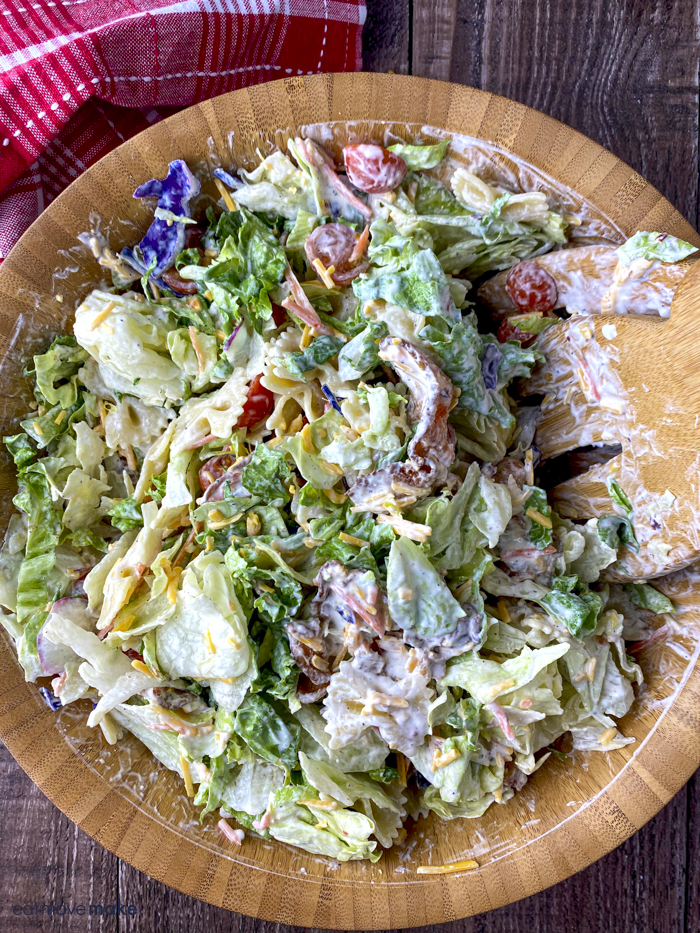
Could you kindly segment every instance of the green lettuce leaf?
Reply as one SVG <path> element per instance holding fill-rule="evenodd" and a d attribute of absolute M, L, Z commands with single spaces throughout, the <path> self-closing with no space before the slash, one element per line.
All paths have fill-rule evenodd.
<path fill-rule="evenodd" d="M 539 673 L 565 655 L 570 647 L 567 642 L 554 644 L 535 650 L 526 645 L 518 656 L 500 663 L 495 661 L 482 658 L 474 650 L 448 663 L 446 673 L 438 684 L 443 687 L 460 687 L 465 690 L 482 705 L 490 703 L 502 696 L 506 696 L 534 680 Z"/>
<path fill-rule="evenodd" d="M 35 376 L 38 396 L 49 408 L 59 404 L 62 409 L 68 409 L 75 405 L 78 397 L 79 385 L 77 373 L 88 357 L 87 352 L 79 346 L 75 337 L 71 335 L 60 335 L 54 339 L 48 350 L 44 354 L 33 356 L 33 370 L 27 370 L 27 374 Z"/>
<path fill-rule="evenodd" d="M 597 520 L 597 533 L 602 543 L 611 549 L 617 551 L 622 545 L 626 545 L 634 549 L 638 549 L 638 543 L 632 522 L 627 518 L 616 515 L 604 515 Z"/>
<path fill-rule="evenodd" d="M 330 736 L 325 730 L 326 722 L 317 706 L 304 704 L 293 714 L 302 727 L 300 748 L 309 758 L 331 762 L 334 766 L 343 772 L 368 772 L 378 768 L 382 768 L 389 753 L 389 748 L 374 730 L 367 730 L 357 738 L 340 749 L 330 749 Z"/>
<path fill-rule="evenodd" d="M 285 248 L 288 252 L 292 251 L 304 251 L 306 239 L 313 231 L 318 224 L 318 220 L 317 216 L 302 209 L 297 215 L 292 228 L 288 236 L 285 244 Z"/>
<path fill-rule="evenodd" d="M 579 582 L 579 578 L 575 574 L 554 578 L 551 589 L 540 601 L 550 615 L 560 623 L 564 624 L 574 637 L 584 637 L 594 631 L 604 601 L 600 595 L 589 590 Z"/>
<path fill-rule="evenodd" d="M 438 356 L 443 370 L 453 383 L 461 391 L 456 408 L 465 408 L 486 414 L 490 409 L 491 405 L 483 379 L 481 357 L 483 353 L 481 337 L 473 326 L 467 322 L 457 322 L 447 334 L 442 329 L 429 325 L 421 331 L 420 337 L 427 341 Z"/>
<path fill-rule="evenodd" d="M 116 503 L 112 508 L 107 511 L 107 515 L 110 516 L 111 524 L 119 530 L 125 532 L 143 526 L 143 521 L 140 504 L 136 502 L 134 494 Z"/>
<path fill-rule="evenodd" d="M 236 712 L 235 731 L 255 754 L 268 761 L 289 771 L 298 767 L 298 752 L 301 727 L 294 721 L 283 718 L 274 706 L 261 695 L 248 696 Z"/>
<path fill-rule="evenodd" d="M 396 802 L 381 785 L 365 774 L 347 774 L 328 761 L 311 759 L 300 751 L 299 759 L 306 781 L 320 793 L 326 794 L 344 806 L 352 806 L 359 798 L 372 800 L 380 808 L 399 812 L 400 809 Z"/>
<path fill-rule="evenodd" d="M 43 474 L 28 470 L 19 476 L 20 489 L 13 501 L 16 507 L 27 515 L 28 524 L 25 557 L 18 575 L 17 604 L 17 618 L 22 623 L 37 610 L 43 610 L 63 592 L 69 581 L 56 566 L 56 555 L 61 529 L 60 516 L 53 504 L 47 479 Z"/>
<path fill-rule="evenodd" d="M 376 269 L 373 274 L 360 276 L 353 281 L 353 289 L 360 302 L 366 302 L 375 299 L 383 299 L 415 313 L 455 320 L 459 315 L 451 295 L 449 285 L 444 272 L 433 252 L 429 250 L 421 250 L 413 258 L 409 267 L 405 271 L 385 272 Z"/>
<path fill-rule="evenodd" d="M 418 545 L 406 537 L 399 537 L 392 543 L 387 566 L 387 589 L 390 617 L 409 636 L 417 637 L 422 641 L 435 641 L 453 632 L 466 613 Z"/>
<path fill-rule="evenodd" d="M 449 140 L 444 140 L 435 144 L 397 144 L 390 146 L 389 150 L 399 155 L 405 162 L 409 170 L 424 170 L 434 168 L 444 159 L 449 147 Z"/>
<path fill-rule="evenodd" d="M 220 309 L 235 319 L 240 319 L 240 307 L 245 305 L 256 332 L 261 333 L 265 322 L 272 317 L 272 307 L 268 292 L 279 284 L 283 277 L 287 262 L 284 249 L 270 228 L 241 204 L 240 210 L 222 214 L 217 225 L 215 237 L 219 247 L 219 255 L 211 265 L 204 267 L 196 265 L 185 266 L 179 271 L 183 278 L 195 280 L 203 293 L 209 290 Z"/>
<path fill-rule="evenodd" d="M 167 305 L 148 305 L 136 299 L 133 294 L 120 294 L 94 289 L 77 308 L 74 330 L 77 340 L 97 363 L 101 380 L 111 392 L 138 397 L 146 404 L 161 407 L 167 403 L 182 404 L 189 389 L 188 383 L 178 365 L 171 359 L 167 343 L 168 334 L 177 327 L 176 318 Z"/>
<path fill-rule="evenodd" d="M 291 473 L 284 454 L 281 450 L 270 449 L 265 444 L 259 443 L 256 447 L 251 460 L 243 469 L 242 474 L 243 485 L 248 492 L 255 496 L 260 496 L 268 505 L 282 506 L 290 501 L 289 487 L 291 480 Z"/>
<path fill-rule="evenodd" d="M 377 341 L 388 334 L 388 328 L 385 322 L 380 321 L 375 323 L 369 323 L 367 327 L 351 339 L 340 351 L 338 355 L 338 368 L 339 378 L 344 381 L 349 381 L 362 378 L 380 364 Z"/>
<path fill-rule="evenodd" d="M 280 699 L 286 699 L 295 693 L 299 670 L 291 655 L 288 636 L 281 619 L 267 622 L 258 653 L 258 664 L 260 671 L 258 678 L 251 684 L 251 691 L 255 693 L 265 691 L 271 695 Z M 280 608 L 288 618 L 292 615 L 280 601 Z M 252 634 L 256 636 L 255 626 Z"/>
<path fill-rule="evenodd" d="M 300 378 L 304 378 L 304 374 L 312 370 L 333 358 L 345 345 L 345 341 L 338 337 L 327 335 L 322 335 L 313 339 L 307 348 L 299 352 L 289 354 L 285 357 L 284 365 L 287 370 Z"/>
<path fill-rule="evenodd" d="M 85 417 L 85 405 L 81 394 L 73 406 L 64 410 L 59 403 L 41 415 L 35 413 L 29 418 L 19 423 L 21 427 L 34 441 L 40 449 L 46 448 L 51 441 L 65 434 L 70 428 L 73 423 Z"/>
<path fill-rule="evenodd" d="M 629 266 L 634 260 L 641 259 L 649 261 L 659 260 L 663 262 L 679 262 L 699 248 L 670 234 L 654 232 L 638 231 L 615 251 L 624 266 Z"/>
<path fill-rule="evenodd" d="M 246 182 L 245 187 L 237 188 L 234 195 L 236 201 L 254 212 L 264 212 L 271 216 L 280 216 L 292 221 L 301 211 L 310 212 L 314 210 L 314 195 L 312 183 L 306 171 L 298 169 L 282 151 L 275 151 L 259 163 L 252 172 L 241 170 L 239 174 Z M 293 144 L 290 140 L 290 151 L 294 152 Z"/>
<path fill-rule="evenodd" d="M 10 613 L 15 613 L 17 608 L 17 597 L 19 572 L 23 562 L 27 538 L 27 530 L 25 518 L 17 512 L 13 512 L 10 516 L 7 529 L 0 554 L 0 605 L 4 606 Z"/>
<path fill-rule="evenodd" d="M 344 861 L 367 858 L 374 862 L 381 858 L 381 853 L 375 851 L 378 842 L 369 839 L 375 828 L 375 822 L 365 815 L 349 809 L 320 810 L 303 805 L 303 801 L 318 799 L 318 792 L 308 784 L 299 786 L 289 785 L 278 791 L 275 795 L 272 807 L 269 831 L 273 838 L 301 848 L 311 853 Z M 319 819 L 319 812 L 323 812 L 323 820 Z"/>
<path fill-rule="evenodd" d="M 26 433 L 21 433 L 16 435 L 3 437 L 3 442 L 12 457 L 17 468 L 21 469 L 26 466 L 34 460 L 36 456 L 36 452 L 33 447 L 29 437 Z"/>
<path fill-rule="evenodd" d="M 532 508 L 551 521 L 551 510 L 548 504 L 546 493 L 542 488 L 530 486 L 523 486 L 524 491 L 530 491 L 530 495 L 524 504 L 523 508 L 525 513 Z M 552 544 L 552 528 L 547 528 L 525 515 L 530 524 L 528 531 L 529 538 L 538 550 L 542 550 Z"/>
<path fill-rule="evenodd" d="M 239 821 L 246 825 L 240 818 L 239 814 L 246 814 L 250 816 L 258 816 L 264 812 L 270 800 L 270 796 L 282 787 L 285 781 L 285 771 L 259 759 L 244 761 L 239 768 L 229 774 L 222 793 L 222 800 L 227 811 L 232 810 Z"/>
<path fill-rule="evenodd" d="M 200 553 L 187 567 L 182 575 L 182 587 L 177 592 L 174 612 L 157 630 L 157 654 L 159 666 L 172 677 L 211 678 L 225 679 L 242 675 L 248 669 L 251 654 L 247 639 L 247 623 L 222 555 L 218 550 Z"/>
<path fill-rule="evenodd" d="M 608 488 L 612 501 L 626 513 L 629 519 L 633 512 L 633 507 L 629 498 L 620 485 L 616 480 L 611 478 L 608 483 Z"/>
<path fill-rule="evenodd" d="M 431 528 L 432 532 L 425 545 L 432 564 L 439 570 L 455 570 L 471 559 L 478 547 L 486 546 L 486 537 L 473 525 L 469 516 L 469 509 L 473 494 L 479 482 L 480 472 L 477 464 L 471 464 L 463 481 L 455 495 L 450 499 L 443 497 L 426 499 L 411 511 L 409 516 L 411 520 L 423 523 Z"/>
<path fill-rule="evenodd" d="M 628 594 L 633 604 L 643 609 L 648 610 L 657 614 L 672 613 L 676 611 L 674 606 L 670 599 L 654 587 L 649 584 L 626 583 L 623 587 L 624 591 Z"/>

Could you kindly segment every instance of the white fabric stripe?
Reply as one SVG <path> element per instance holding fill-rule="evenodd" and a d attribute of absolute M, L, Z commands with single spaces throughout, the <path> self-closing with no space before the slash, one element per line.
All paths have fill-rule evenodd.
<path fill-rule="evenodd" d="M 246 5 L 246 0 L 182 0 L 165 8 L 139 11 L 134 11 L 130 16 L 155 15 L 166 13 L 191 12 L 199 13 L 216 12 L 224 13 L 231 12 L 250 13 Z M 326 14 L 319 0 L 248 0 L 255 13 L 272 14 L 283 13 L 287 15 L 311 18 L 325 18 Z M 330 0 L 328 18 L 346 21 L 352 24 L 364 25 L 366 18 L 366 6 L 345 3 L 340 0 Z M 62 3 L 50 2 L 44 4 L 32 4 L 24 8 L 0 11 L 3 16 L 10 17 L 33 10 L 39 10 L 49 7 L 68 7 L 85 3 L 91 0 L 74 0 Z M 106 26 L 111 23 L 107 21 L 102 25 Z"/>
<path fill-rule="evenodd" d="M 75 32 L 70 34 L 49 39 L 35 45 L 26 47 L 0 57 L 0 73 L 5 73 L 22 64 L 50 53 L 63 46 L 71 42 L 83 34 L 79 32 Z"/>

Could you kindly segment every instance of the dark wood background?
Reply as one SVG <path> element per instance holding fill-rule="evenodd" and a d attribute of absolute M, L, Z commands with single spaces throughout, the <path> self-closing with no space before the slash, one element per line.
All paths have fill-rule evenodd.
<path fill-rule="evenodd" d="M 368 17 L 364 35 L 365 69 L 415 74 L 479 87 L 525 103 L 567 123 L 601 143 L 644 175 L 697 227 L 699 206 L 698 131 L 700 48 L 700 10 L 697 0 L 367 0 Z M 232 914 L 179 894 L 122 863 L 79 830 L 47 800 L 0 745 L 0 932 L 85 931 L 92 933 L 226 933 L 291 933 L 291 929 Z M 445 933 L 675 933 L 700 931 L 700 780 L 697 775 L 660 814 L 623 846 L 576 876 L 526 900 L 485 915 L 431 929 Z M 33 918 L 13 915 L 12 906 L 34 903 L 113 903 L 118 895 L 122 903 L 137 905 L 138 915 L 132 918 Z"/>

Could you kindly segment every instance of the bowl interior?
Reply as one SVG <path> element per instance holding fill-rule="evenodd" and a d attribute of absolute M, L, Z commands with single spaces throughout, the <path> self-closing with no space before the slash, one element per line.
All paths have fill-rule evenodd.
<path fill-rule="evenodd" d="M 612 754 L 578 754 L 563 761 L 550 760 L 507 805 L 492 806 L 482 818 L 444 823 L 431 818 L 412 824 L 406 839 L 375 864 L 335 862 L 250 836 L 236 852 L 221 839 L 212 816 L 201 824 L 179 778 L 160 766 L 137 740 L 129 738 L 112 748 L 84 723 L 90 706 L 80 703 L 50 714 L 35 686 L 25 684 L 9 643 L 0 646 L 0 733 L 21 765 L 62 809 L 110 848 L 150 874 L 212 902 L 277 921 L 349 928 L 409 926 L 451 919 L 500 905 L 558 881 L 620 843 L 665 803 L 700 761 L 697 730 L 685 714 L 696 676 L 699 577 L 691 569 L 668 578 L 661 587 L 683 605 L 671 636 L 643 655 L 646 684 L 620 729 L 638 741 Z M 147 178 L 163 176 L 171 159 L 184 158 L 203 182 L 202 202 L 219 197 L 211 182 L 211 168 L 247 168 L 292 135 L 311 135 L 337 155 L 347 142 L 452 139 L 451 156 L 443 177 L 461 163 L 507 188 L 547 190 L 562 207 L 584 220 L 576 233 L 579 242 L 620 242 L 635 229 L 663 229 L 700 244 L 697 234 L 663 198 L 616 158 L 573 131 L 526 108 L 470 89 L 387 76 L 349 75 L 296 79 L 236 92 L 184 112 L 129 141 L 79 178 L 31 227 L 0 269 L 0 422 L 6 435 L 26 409 L 29 393 L 22 375 L 23 362 L 54 333 L 69 329 L 76 303 L 104 278 L 89 249 L 76 240 L 79 233 L 100 228 L 114 250 L 138 240 L 151 220 L 151 208 L 132 198 L 133 189 Z M 475 857 L 482 870 L 468 875 L 416 875 L 418 865 L 445 863 Z M 1 523 L 6 523 L 15 489 L 12 466 L 5 454 L 0 465 Z M 672 738 L 671 722 L 682 721 L 682 737 Z"/>

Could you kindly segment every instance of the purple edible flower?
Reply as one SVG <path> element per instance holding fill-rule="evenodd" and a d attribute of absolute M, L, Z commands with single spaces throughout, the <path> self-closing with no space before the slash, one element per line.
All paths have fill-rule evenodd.
<path fill-rule="evenodd" d="M 157 282 L 160 275 L 172 266 L 176 258 L 184 247 L 185 237 L 185 224 L 174 221 L 170 223 L 166 220 L 155 218 L 144 237 L 138 245 L 138 253 L 128 248 L 122 251 L 123 257 L 143 275 L 150 271 L 150 277 Z M 139 186 L 134 193 L 135 198 L 158 198 L 158 207 L 180 217 L 191 217 L 189 201 L 200 192 L 200 184 L 183 160 L 177 160 L 170 163 L 167 176 L 164 180 L 154 179 Z"/>
<path fill-rule="evenodd" d="M 338 413 L 343 414 L 339 403 L 334 393 L 330 389 L 327 384 L 322 384 L 321 388 L 329 403 Z"/>
<path fill-rule="evenodd" d="M 213 169 L 213 175 L 221 181 L 228 187 L 234 190 L 244 187 L 244 183 L 225 170 L 220 168 Z"/>
<path fill-rule="evenodd" d="M 38 688 L 47 706 L 53 711 L 58 710 L 61 706 L 61 702 L 53 693 L 49 688 L 42 686 Z"/>
<path fill-rule="evenodd" d="M 493 390 L 497 389 L 498 379 L 498 369 L 503 356 L 496 343 L 489 343 L 486 347 L 482 363 L 482 375 L 486 389 Z"/>

